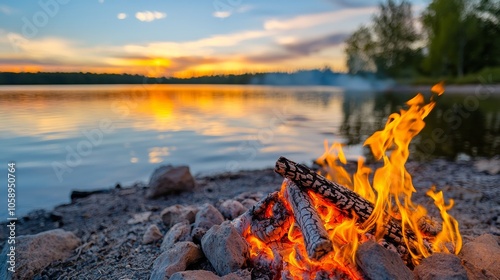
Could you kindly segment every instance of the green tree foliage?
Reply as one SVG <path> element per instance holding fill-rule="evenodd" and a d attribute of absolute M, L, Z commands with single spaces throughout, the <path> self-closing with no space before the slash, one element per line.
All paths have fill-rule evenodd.
<path fill-rule="evenodd" d="M 405 0 L 398 2 L 393 0 L 389 0 L 385 3 L 381 3 L 379 7 L 379 12 L 373 19 L 373 25 L 369 27 L 361 27 L 356 31 L 347 39 L 346 44 L 347 66 L 350 73 L 366 72 L 375 71 L 382 76 L 401 77 L 412 73 L 415 65 L 419 63 L 419 49 L 415 48 L 415 44 L 419 37 L 414 24 L 411 3 Z"/>
<path fill-rule="evenodd" d="M 350 74 L 376 73 L 376 68 L 374 60 L 375 44 L 371 31 L 368 27 L 361 27 L 350 36 L 346 41 L 346 47 L 345 51 L 347 56 L 347 67 Z"/>
<path fill-rule="evenodd" d="M 428 40 L 428 54 L 424 61 L 424 69 L 428 72 L 435 75 L 449 75 L 453 73 L 458 76 L 462 76 L 464 72 L 464 67 L 465 45 L 470 39 L 472 30 L 475 29 L 475 23 L 471 15 L 466 13 L 466 0 L 434 0 L 429 5 L 422 15 L 422 21 Z"/>
<path fill-rule="evenodd" d="M 415 49 L 415 43 L 419 37 L 416 31 L 412 11 L 412 7 L 411 3 L 405 0 L 398 2 L 391 0 L 386 1 L 388 2 L 379 4 L 379 14 L 374 17 L 373 22 L 373 29 L 376 40 L 376 45 L 375 62 L 379 73 L 394 77 L 403 76 L 407 74 L 411 69 L 417 53 Z"/>
<path fill-rule="evenodd" d="M 427 45 L 428 53 L 423 63 L 423 67 L 427 73 L 436 76 L 456 76 L 461 77 L 465 74 L 478 71 L 485 67 L 500 65 L 500 0 L 433 0 L 422 14 L 422 22 L 428 41 Z"/>
<path fill-rule="evenodd" d="M 420 17 L 422 25 L 422 35 L 417 34 L 411 4 L 407 1 L 388 0 L 379 6 L 379 12 L 374 16 L 371 26 L 361 27 L 352 34 L 346 42 L 347 67 L 351 73 L 375 72 L 379 75 L 397 78 L 403 78 L 419 76 L 444 77 L 452 79 L 472 76 L 486 69 L 495 69 L 500 67 L 500 0 L 432 0 L 422 13 Z"/>

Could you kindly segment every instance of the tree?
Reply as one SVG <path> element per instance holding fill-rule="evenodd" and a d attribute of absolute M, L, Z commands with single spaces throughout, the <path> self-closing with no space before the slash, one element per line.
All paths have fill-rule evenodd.
<path fill-rule="evenodd" d="M 496 0 L 433 0 L 424 12 L 422 18 L 423 27 L 427 35 L 428 55 L 424 61 L 424 68 L 429 73 L 436 75 L 447 75 L 462 76 L 467 73 L 479 71 L 483 67 L 500 65 L 500 1 Z"/>
<path fill-rule="evenodd" d="M 416 65 L 419 65 L 419 50 L 414 46 L 419 37 L 414 24 L 411 3 L 405 0 L 398 2 L 393 0 L 389 0 L 385 3 L 380 4 L 379 8 L 379 12 L 373 19 L 373 26 L 369 27 L 361 27 L 346 40 L 346 44 L 347 66 L 350 73 L 367 72 L 377 72 L 380 76 L 401 77 L 415 71 Z"/>
<path fill-rule="evenodd" d="M 375 43 L 373 40 L 371 30 L 367 27 L 363 26 L 353 33 L 346 41 L 346 46 L 345 50 L 347 57 L 347 64 L 348 72 L 351 74 L 374 73 L 377 70 L 374 62 L 374 57 Z"/>
<path fill-rule="evenodd" d="M 379 5 L 379 13 L 373 19 L 373 27 L 374 35 L 377 41 L 376 46 L 375 62 L 379 73 L 388 75 L 394 77 L 402 76 L 406 72 L 410 71 L 413 67 L 417 52 L 415 49 L 415 44 L 419 37 L 415 27 L 412 11 L 412 6 L 410 2 L 404 0 L 399 3 L 393 0 L 389 0 Z"/>
<path fill-rule="evenodd" d="M 472 46 L 466 51 L 467 70 L 474 72 L 478 71 L 486 67 L 496 67 L 500 66 L 500 0 L 481 0 L 474 6 L 472 17 L 475 23 L 475 30 L 470 33 L 470 41 L 467 46 Z"/>

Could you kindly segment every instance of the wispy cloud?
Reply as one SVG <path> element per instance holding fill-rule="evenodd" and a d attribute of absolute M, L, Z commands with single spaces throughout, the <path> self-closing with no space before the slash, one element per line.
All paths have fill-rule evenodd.
<path fill-rule="evenodd" d="M 127 14 L 125 13 L 119 13 L 117 16 L 118 19 L 122 20 L 127 18 Z"/>
<path fill-rule="evenodd" d="M 227 11 L 217 11 L 212 14 L 212 15 L 217 18 L 226 18 L 231 16 L 231 12 Z"/>
<path fill-rule="evenodd" d="M 318 52 L 326 48 L 342 44 L 349 35 L 348 33 L 333 33 L 335 34 L 330 34 L 322 37 L 304 41 L 286 44 L 285 43 L 284 48 L 290 52 L 297 54 L 304 55 L 308 55 L 312 53 Z"/>
<path fill-rule="evenodd" d="M 321 13 L 304 15 L 298 16 L 290 19 L 280 20 L 273 19 L 269 20 L 264 23 L 264 28 L 267 30 L 283 30 L 304 29 L 309 28 L 320 25 L 337 22 L 351 18 L 357 16 L 362 16 L 372 14 L 377 11 L 377 7 L 366 7 L 364 8 L 348 9 L 330 12 Z"/>
<path fill-rule="evenodd" d="M 165 18 L 167 15 L 166 13 L 155 11 L 146 11 L 142 12 L 137 12 L 135 15 L 136 18 L 140 21 L 146 22 L 150 22 L 156 20 Z"/>
<path fill-rule="evenodd" d="M 327 1 L 342 7 L 362 7 L 378 5 L 381 2 L 378 0 L 327 0 Z"/>
<path fill-rule="evenodd" d="M 6 15 L 8 15 L 12 14 L 13 10 L 8 6 L 4 5 L 0 5 L 0 13 Z"/>

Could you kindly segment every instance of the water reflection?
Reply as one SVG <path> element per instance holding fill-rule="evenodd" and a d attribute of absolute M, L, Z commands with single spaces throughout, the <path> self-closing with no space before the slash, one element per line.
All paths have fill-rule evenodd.
<path fill-rule="evenodd" d="M 488 95 L 480 95 L 476 93 L 464 94 L 450 94 L 446 94 L 438 98 L 436 106 L 425 120 L 426 126 L 419 135 L 413 141 L 411 147 L 411 158 L 415 160 L 426 160 L 436 157 L 445 157 L 453 159 L 460 154 L 466 154 L 472 156 L 478 156 L 491 157 L 500 154 L 500 96 Z M 404 109 L 404 103 L 415 95 L 408 93 L 382 93 L 372 94 L 347 92 L 344 97 L 343 108 L 343 122 L 340 129 L 348 144 L 360 144 L 375 131 L 383 128 L 389 114 Z M 431 93 L 424 94 L 428 101 Z M 365 156 L 370 157 L 366 149 Z"/>
<path fill-rule="evenodd" d="M 49 207 L 67 201 L 71 189 L 87 189 L 108 187 L 119 181 L 124 184 L 140 180 L 145 181 L 154 168 L 161 164 L 189 164 L 194 173 L 222 172 L 243 169 L 270 167 L 281 154 L 307 163 L 323 152 L 323 139 L 347 143 L 347 157 L 369 156 L 361 147 L 366 137 L 383 126 L 389 114 L 399 110 L 413 94 L 384 94 L 361 92 L 346 92 L 330 87 L 267 87 L 245 86 L 166 86 L 46 86 L 0 87 L 0 138 L 2 163 L 14 159 L 20 168 L 21 211 L 42 207 Z M 463 110 L 474 105 L 464 103 L 469 95 L 451 95 L 444 94 L 438 101 L 436 109 L 426 119 L 427 125 L 412 145 L 413 157 L 422 160 L 435 156 L 455 157 L 459 153 L 483 156 L 499 155 L 500 98 L 494 95 L 480 101 L 474 110 Z M 111 131 L 102 131 L 102 142 L 88 147 L 84 154 L 77 154 L 100 128 L 103 121 L 109 123 Z M 66 167 L 60 177 L 54 169 L 54 162 Z M 81 160 L 73 159 L 74 152 Z"/>

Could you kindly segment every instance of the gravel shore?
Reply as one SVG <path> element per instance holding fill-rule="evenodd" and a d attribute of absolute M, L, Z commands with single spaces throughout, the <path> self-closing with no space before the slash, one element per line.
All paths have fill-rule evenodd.
<path fill-rule="evenodd" d="M 146 229 L 152 224 L 156 224 L 163 234 L 169 229 L 163 223 L 159 213 L 165 208 L 176 204 L 189 205 L 201 205 L 208 202 L 217 207 L 225 200 L 247 193 L 262 195 L 280 189 L 282 178 L 271 170 L 265 170 L 243 171 L 196 178 L 196 187 L 194 191 L 177 194 L 154 200 L 146 198 L 147 187 L 145 183 L 140 183 L 130 186 L 112 189 L 74 200 L 69 204 L 59 206 L 51 211 L 38 210 L 30 213 L 18 222 L 17 235 L 33 234 L 52 229 L 60 228 L 72 232 L 81 239 L 82 244 L 72 257 L 63 262 L 56 262 L 45 269 L 34 279 L 148 279 L 153 261 L 161 252 L 159 242 L 144 245 L 141 241 Z M 431 216 L 438 214 L 431 200 L 424 193 L 433 185 L 444 191 L 445 199 L 455 199 L 455 205 L 450 212 L 458 221 L 465 241 L 485 233 L 500 236 L 500 174 L 493 175 L 477 170 L 474 166 L 475 160 L 455 162 L 438 159 L 425 163 L 411 162 L 407 164 L 408 171 L 412 174 L 414 185 L 417 191 L 413 199 L 426 207 Z M 134 214 L 152 212 L 148 219 L 138 222 L 130 221 Z M 0 228 L 0 242 L 4 245 L 8 233 L 4 222 Z M 196 268 L 207 268 L 208 263 L 198 263 Z M 348 169 L 355 169 L 355 163 L 348 163 Z"/>

